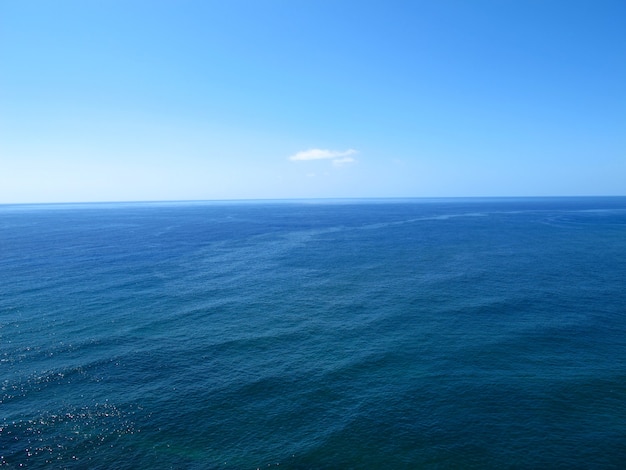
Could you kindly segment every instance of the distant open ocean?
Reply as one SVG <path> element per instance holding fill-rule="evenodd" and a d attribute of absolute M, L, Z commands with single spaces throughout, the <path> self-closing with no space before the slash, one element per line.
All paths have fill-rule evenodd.
<path fill-rule="evenodd" d="M 271 469 L 626 468 L 626 197 L 607 198 L 439 199 L 21 205 L 0 205 L 0 467 L 37 469 Z"/>

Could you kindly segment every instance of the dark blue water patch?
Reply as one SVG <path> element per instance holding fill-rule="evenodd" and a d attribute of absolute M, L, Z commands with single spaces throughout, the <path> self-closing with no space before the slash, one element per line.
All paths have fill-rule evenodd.
<path fill-rule="evenodd" d="M 2 414 L 0 449 L 3 465 L 36 468 L 269 468 L 481 468 L 499 468 L 512 465 L 524 468 L 618 468 L 626 458 L 626 391 L 624 387 L 626 243 L 625 198 L 576 199 L 341 201 L 270 203 L 125 204 L 0 208 L 0 351 Z"/>

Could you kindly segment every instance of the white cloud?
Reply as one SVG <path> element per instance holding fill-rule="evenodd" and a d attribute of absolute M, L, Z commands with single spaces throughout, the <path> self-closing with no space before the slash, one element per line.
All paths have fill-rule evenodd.
<path fill-rule="evenodd" d="M 356 162 L 354 158 L 347 156 L 346 157 L 334 159 L 332 162 L 334 166 L 342 166 Z"/>
<path fill-rule="evenodd" d="M 355 149 L 350 149 L 343 151 L 320 149 L 308 149 L 310 150 L 301 151 L 289 157 L 289 160 L 294 161 L 304 161 L 326 159 L 336 159 L 334 162 L 338 160 L 346 160 L 346 158 L 342 158 L 358 153 Z M 350 162 L 354 162 L 354 158 L 349 158 Z M 342 163 L 348 163 L 347 161 Z"/>

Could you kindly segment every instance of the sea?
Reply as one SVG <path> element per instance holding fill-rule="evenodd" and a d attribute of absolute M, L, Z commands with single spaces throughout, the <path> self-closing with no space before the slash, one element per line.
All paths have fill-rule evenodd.
<path fill-rule="evenodd" d="M 381 199 L 0 205 L 0 466 L 10 469 L 548 469 L 626 469 L 626 197 L 571 198 Z"/>

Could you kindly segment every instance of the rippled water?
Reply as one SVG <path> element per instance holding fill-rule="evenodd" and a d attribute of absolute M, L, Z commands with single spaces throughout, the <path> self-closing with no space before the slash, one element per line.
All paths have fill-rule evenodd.
<path fill-rule="evenodd" d="M 13 468 L 195 468 L 200 469 L 313 468 L 621 468 L 626 458 L 626 197 L 544 199 L 303 201 L 268 203 L 180 203 L 0 206 L 0 464 Z"/>

